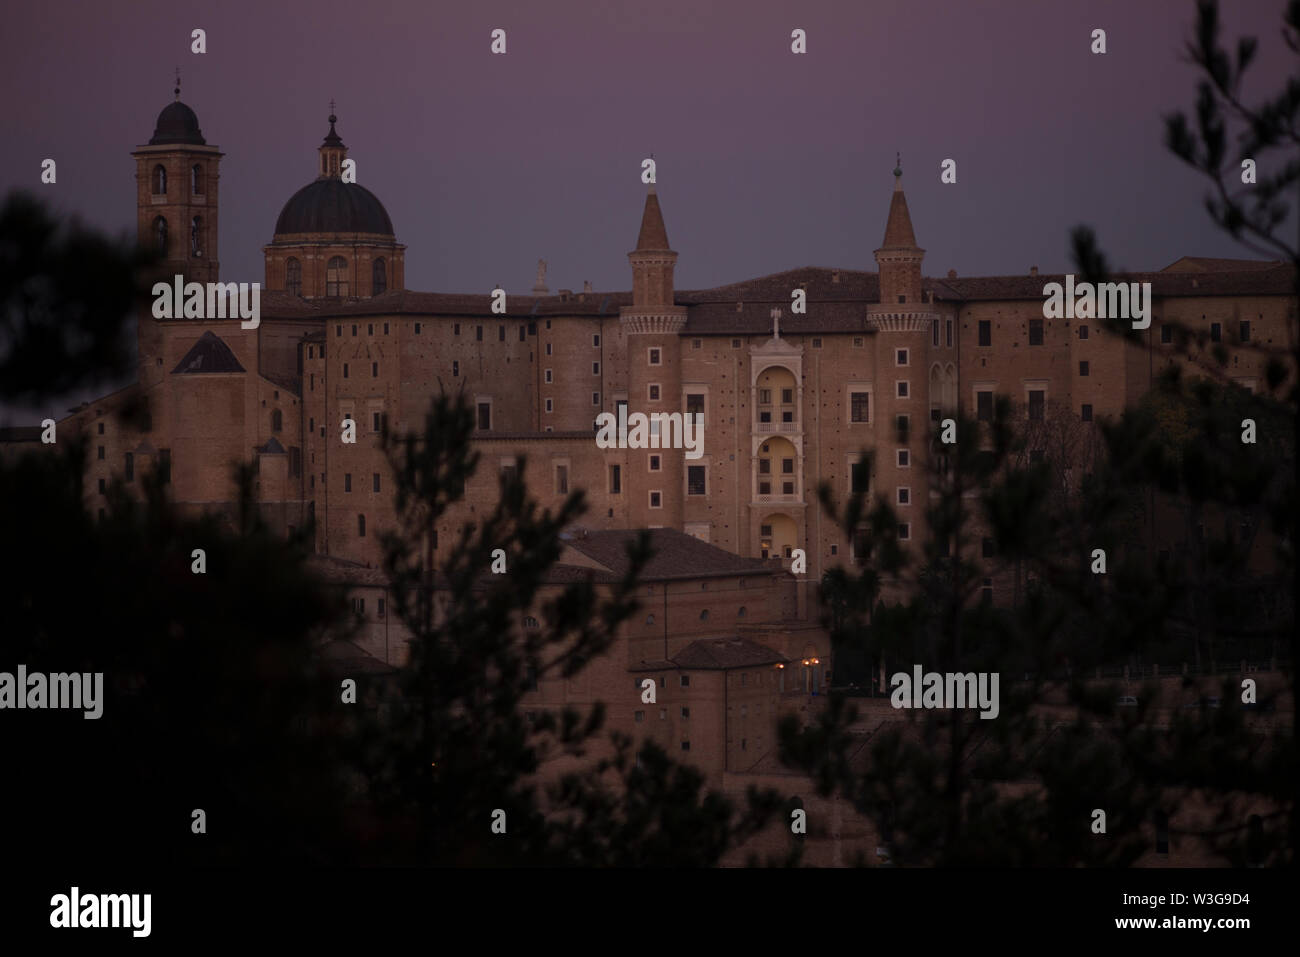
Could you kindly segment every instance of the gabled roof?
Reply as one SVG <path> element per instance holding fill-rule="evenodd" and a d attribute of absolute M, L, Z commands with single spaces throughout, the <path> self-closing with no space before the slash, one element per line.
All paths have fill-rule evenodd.
<path fill-rule="evenodd" d="M 285 450 L 281 443 L 272 435 L 262 446 L 256 448 L 257 453 L 274 454 L 285 454 Z"/>
<path fill-rule="evenodd" d="M 643 569 L 639 581 L 658 581 L 712 577 L 771 575 L 774 568 L 765 560 L 742 557 L 673 529 L 650 529 L 649 533 L 652 556 Z M 562 538 L 565 545 L 581 556 L 581 564 L 591 568 L 604 569 L 608 580 L 620 580 L 629 568 L 627 549 L 640 533 L 639 529 L 625 530 L 576 530 L 564 533 Z M 580 563 L 561 558 L 561 562 L 571 567 Z"/>
<path fill-rule="evenodd" d="M 173 370 L 173 374 L 241 373 L 246 372 L 231 350 L 220 338 L 210 331 L 206 331 Z"/>
<path fill-rule="evenodd" d="M 670 659 L 679 669 L 700 670 L 726 670 L 738 668 L 756 667 L 785 662 L 790 659 L 768 647 L 743 637 L 701 639 L 693 642 Z"/>

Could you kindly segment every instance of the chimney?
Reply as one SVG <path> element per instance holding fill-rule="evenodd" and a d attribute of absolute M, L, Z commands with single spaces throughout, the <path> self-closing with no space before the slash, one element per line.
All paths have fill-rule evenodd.
<path fill-rule="evenodd" d="M 583 293 L 589 293 L 593 292 L 592 283 L 587 279 L 584 283 Z"/>
<path fill-rule="evenodd" d="M 958 275 L 955 269 L 950 269 L 947 274 L 947 279 L 957 279 Z"/>
<path fill-rule="evenodd" d="M 831 280 L 833 284 L 838 284 L 840 281 L 840 270 L 833 270 L 831 276 Z"/>
<path fill-rule="evenodd" d="M 1030 276 L 1037 276 L 1039 272 L 1038 267 L 1035 265 L 1030 267 Z"/>
<path fill-rule="evenodd" d="M 559 295 L 562 302 L 567 302 L 569 297 L 572 295 L 572 290 L 566 289 L 559 290 Z"/>

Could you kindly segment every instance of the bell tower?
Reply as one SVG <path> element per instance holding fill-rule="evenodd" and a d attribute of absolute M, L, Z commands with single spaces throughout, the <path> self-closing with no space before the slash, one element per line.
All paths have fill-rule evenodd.
<path fill-rule="evenodd" d="M 137 164 L 137 234 L 139 243 L 161 254 L 157 279 L 170 281 L 177 273 L 188 282 L 216 282 L 219 275 L 218 244 L 218 186 L 221 151 L 205 142 L 195 112 L 180 100 L 180 82 L 178 73 L 173 101 L 159 113 L 152 139 L 132 152 Z M 156 322 L 148 311 L 140 317 L 138 333 L 141 384 L 147 386 L 162 380 L 161 343 Z"/>

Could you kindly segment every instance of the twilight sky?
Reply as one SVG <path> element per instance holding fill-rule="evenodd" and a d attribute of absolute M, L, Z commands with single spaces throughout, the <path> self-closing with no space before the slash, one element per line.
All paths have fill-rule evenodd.
<path fill-rule="evenodd" d="M 430 291 L 527 293 L 540 256 L 550 261 L 549 288 L 630 289 L 626 252 L 634 245 L 642 202 L 640 160 L 653 152 L 680 289 L 714 286 L 806 264 L 874 270 L 872 251 L 882 239 L 897 149 L 927 275 L 990 275 L 1067 269 L 1069 228 L 1088 221 L 1118 268 L 1158 269 L 1182 255 L 1251 256 L 1212 228 L 1200 202 L 1205 187 L 1163 148 L 1161 114 L 1192 105 L 1195 77 L 1180 52 L 1195 17 L 1192 0 L 1089 0 L 1085 2 L 913 0 L 696 0 L 431 3 L 427 0 L 189 3 L 46 0 L 10 6 L 0 43 L 0 76 L 6 96 L 0 191 L 24 186 L 111 233 L 134 229 L 134 147 L 150 139 L 158 111 L 172 100 L 174 66 L 208 141 L 223 148 L 219 253 L 226 281 L 262 280 L 262 253 L 284 201 L 312 178 L 332 96 L 360 180 L 384 201 L 407 252 L 407 286 Z M 1259 36 L 1261 46 L 1247 100 L 1272 91 L 1296 64 L 1279 37 L 1283 0 L 1226 3 L 1226 34 Z M 507 29 L 507 55 L 489 53 L 490 30 Z M 58 160 L 58 184 L 39 184 L 44 157 Z M 808 54 L 789 52 L 794 27 L 808 31 Z M 957 159 L 958 184 L 940 184 L 940 163 Z M 190 30 L 206 29 L 208 53 L 190 53 Z M 1108 53 L 1090 53 L 1090 31 L 1107 30 Z"/>

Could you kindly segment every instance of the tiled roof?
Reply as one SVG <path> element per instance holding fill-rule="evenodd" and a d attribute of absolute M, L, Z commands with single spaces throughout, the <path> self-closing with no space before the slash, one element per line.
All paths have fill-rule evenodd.
<path fill-rule="evenodd" d="M 334 556 L 316 554 L 308 557 L 306 561 L 308 569 L 314 572 L 325 581 L 333 584 L 360 585 L 375 587 L 387 587 L 389 582 L 382 569 L 368 566 Z"/>
<path fill-rule="evenodd" d="M 332 673 L 341 674 L 386 674 L 398 670 L 369 654 L 353 643 L 345 640 L 333 640 L 320 648 L 317 654 L 323 666 Z"/>
<path fill-rule="evenodd" d="M 243 373 L 244 369 L 228 346 L 220 338 L 210 331 L 206 331 L 175 367 L 172 374 Z"/>
<path fill-rule="evenodd" d="M 296 396 L 301 396 L 301 380 L 297 378 L 276 373 L 269 372 L 265 372 L 260 375 L 265 379 Z"/>
<path fill-rule="evenodd" d="M 653 581 L 746 575 L 771 575 L 773 569 L 761 559 L 742 557 L 672 529 L 653 529 L 649 531 L 652 555 L 642 572 L 641 581 Z M 564 544 L 608 570 L 612 580 L 620 579 L 628 568 L 627 546 L 636 540 L 640 530 L 574 530 L 564 534 Z"/>
<path fill-rule="evenodd" d="M 1282 264 L 1277 262 L 1237 259 L 1197 257 L 1184 256 L 1164 268 L 1160 272 L 1194 272 L 1198 271 L 1209 272 L 1265 269 Z"/>
<path fill-rule="evenodd" d="M 714 670 L 753 667 L 786 662 L 786 657 L 766 646 L 745 638 L 736 637 L 701 639 L 693 642 L 670 659 L 679 668 L 685 670 Z"/>

